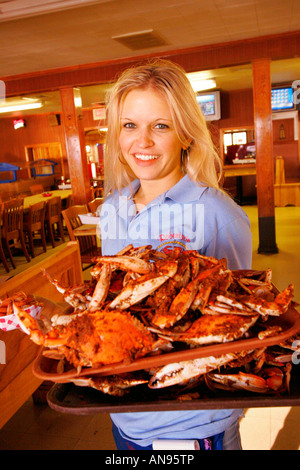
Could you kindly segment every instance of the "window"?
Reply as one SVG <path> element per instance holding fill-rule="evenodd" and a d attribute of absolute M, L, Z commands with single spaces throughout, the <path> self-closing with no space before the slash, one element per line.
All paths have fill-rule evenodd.
<path fill-rule="evenodd" d="M 245 131 L 234 131 L 230 132 L 226 132 L 224 135 L 224 140 L 223 138 L 224 146 L 224 151 L 226 155 L 227 153 L 227 147 L 231 145 L 237 145 L 246 144 L 247 142 L 247 132 Z"/>

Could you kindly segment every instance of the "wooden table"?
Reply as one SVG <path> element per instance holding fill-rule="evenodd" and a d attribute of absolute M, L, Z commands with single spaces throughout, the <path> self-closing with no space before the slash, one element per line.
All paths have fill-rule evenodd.
<path fill-rule="evenodd" d="M 243 183 L 242 178 L 243 176 L 256 175 L 256 165 L 247 163 L 249 164 L 244 163 L 246 164 L 240 164 L 226 165 L 223 167 L 224 173 L 224 177 L 236 177 L 237 191 L 237 198 L 239 203 L 241 204 L 244 202 L 243 193 Z"/>
<path fill-rule="evenodd" d="M 223 169 L 224 171 L 224 176 L 227 177 L 238 177 L 250 175 L 256 175 L 256 165 L 254 164 L 237 164 L 235 165 L 224 165 Z"/>
<path fill-rule="evenodd" d="M 72 194 L 72 190 L 54 190 L 48 193 L 52 195 L 48 197 L 42 195 L 42 193 L 25 197 L 24 198 L 24 210 L 28 209 L 30 207 L 29 206 L 42 201 L 45 202 L 51 198 L 51 197 L 55 197 L 57 196 L 61 197 L 62 200 L 67 198 L 68 196 Z"/>
<path fill-rule="evenodd" d="M 73 232 L 75 237 L 88 236 L 92 235 L 95 236 L 97 235 L 97 225 L 93 224 L 84 224 L 79 227 L 73 230 L 75 231 Z"/>

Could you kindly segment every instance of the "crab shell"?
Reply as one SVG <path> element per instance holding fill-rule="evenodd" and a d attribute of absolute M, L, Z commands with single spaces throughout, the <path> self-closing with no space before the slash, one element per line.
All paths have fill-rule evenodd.
<path fill-rule="evenodd" d="M 252 327 L 259 317 L 259 315 L 246 316 L 226 314 L 222 314 L 214 316 L 203 315 L 197 319 L 185 333 L 175 338 L 177 341 L 181 341 L 193 345 L 201 345 L 215 343 L 223 343 L 233 341 L 240 338 Z"/>
<path fill-rule="evenodd" d="M 150 352 L 155 344 L 155 338 L 140 321 L 127 312 L 116 310 L 101 310 L 91 313 L 87 311 L 74 317 L 71 322 L 54 327 L 45 334 L 41 331 L 37 322 L 26 312 L 14 305 L 14 310 L 24 330 L 36 344 L 51 348 L 56 348 L 68 361 L 76 367 L 86 366 L 91 367 L 99 367 L 103 365 L 125 361 L 129 362 Z"/>

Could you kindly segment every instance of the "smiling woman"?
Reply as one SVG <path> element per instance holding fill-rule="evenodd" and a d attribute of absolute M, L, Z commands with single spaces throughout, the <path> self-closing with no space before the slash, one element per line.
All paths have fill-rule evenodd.
<path fill-rule="evenodd" d="M 186 173 L 195 182 L 203 182 L 212 187 L 218 188 L 218 173 L 215 168 L 220 169 L 222 165 L 219 157 L 215 150 L 203 115 L 195 98 L 195 94 L 184 70 L 175 64 L 165 60 L 156 60 L 147 64 L 126 70 L 109 93 L 107 110 L 108 130 L 106 141 L 105 176 L 105 193 L 108 194 L 111 190 L 120 189 L 128 184 L 136 178 L 135 170 L 137 166 L 137 158 L 128 160 L 123 153 L 123 136 L 130 134 L 138 135 L 144 140 L 133 148 L 134 152 L 139 155 L 139 163 L 154 159 L 159 155 L 159 139 L 172 135 L 173 143 L 177 148 L 174 156 L 172 153 L 172 161 L 181 159 L 181 176 Z M 166 162 L 166 158 L 159 158 L 158 165 Z M 148 144 L 155 137 L 156 146 Z M 134 169 L 129 162 L 135 163 Z M 177 166 L 177 179 L 179 175 Z"/>
<path fill-rule="evenodd" d="M 219 188 L 217 173 L 219 159 L 215 152 L 204 118 L 197 103 L 195 95 L 183 69 L 167 61 L 157 61 L 125 72 L 113 88 L 108 106 L 108 132 L 105 158 L 106 192 L 110 192 L 101 206 L 100 222 L 102 255 L 106 256 L 118 253 L 128 245 L 136 247 L 149 246 L 158 251 L 162 257 L 171 252 L 177 253 L 177 263 L 179 254 L 186 250 L 195 250 L 206 256 L 212 256 L 219 259 L 226 258 L 228 269 L 246 269 L 251 267 L 252 246 L 249 222 L 244 211 L 238 206 Z M 118 449 L 153 449 L 153 442 L 157 439 L 171 440 L 176 439 L 200 440 L 210 438 L 212 442 L 224 442 L 224 448 L 239 449 L 238 419 L 242 410 L 182 411 L 112 414 L 114 438 Z M 233 429 L 234 443 L 227 444 L 231 433 Z M 182 270 L 177 274 L 184 284 L 184 274 Z M 173 279 L 171 273 L 167 282 Z"/>

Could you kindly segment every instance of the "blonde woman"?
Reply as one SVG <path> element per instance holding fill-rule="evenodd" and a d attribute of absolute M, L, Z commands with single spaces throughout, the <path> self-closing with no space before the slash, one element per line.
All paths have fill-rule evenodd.
<path fill-rule="evenodd" d="M 104 255 L 115 254 L 130 243 L 136 246 L 151 244 L 155 249 L 166 252 L 176 247 L 182 250 L 195 249 L 204 255 L 227 259 L 229 269 L 251 269 L 252 251 L 251 233 L 248 219 L 244 211 L 219 188 L 218 176 L 221 172 L 221 161 L 214 149 L 206 123 L 189 82 L 183 69 L 169 61 L 158 60 L 125 71 L 111 90 L 108 103 L 108 132 L 105 153 L 105 182 L 106 198 L 101 210 L 101 223 L 102 250 Z M 197 439 L 202 447 L 240 449 L 238 422 L 242 410 L 196 410 L 147 413 L 124 413 L 112 415 L 114 437 L 119 449 L 151 449 L 154 439 Z"/>
<path fill-rule="evenodd" d="M 176 134 L 182 145 L 182 161 L 183 171 L 196 183 L 204 183 L 212 187 L 218 188 L 218 174 L 221 174 L 222 163 L 214 148 L 204 117 L 195 98 L 195 94 L 183 70 L 178 66 L 167 61 L 159 60 L 147 65 L 126 70 L 110 93 L 108 107 L 108 125 L 109 131 L 107 136 L 106 145 L 105 173 L 106 193 L 111 190 L 116 189 L 120 190 L 136 177 L 128 164 L 124 161 L 120 147 L 119 138 L 121 130 L 120 123 L 120 109 L 128 92 L 132 89 L 152 87 L 163 96 L 168 103 Z"/>

